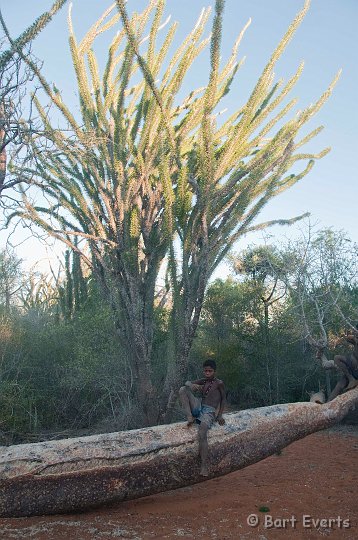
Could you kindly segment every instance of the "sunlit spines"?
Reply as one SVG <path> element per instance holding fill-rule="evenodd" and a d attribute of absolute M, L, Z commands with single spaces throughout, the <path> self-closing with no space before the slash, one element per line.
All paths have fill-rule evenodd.
<path fill-rule="evenodd" d="M 121 18 L 127 35 L 128 41 L 133 50 L 134 51 L 146 82 L 151 91 L 154 98 L 157 101 L 166 131 L 168 135 L 168 139 L 170 143 L 171 149 L 176 158 L 177 162 L 180 163 L 180 157 L 177 152 L 173 128 L 168 114 L 163 103 L 162 98 L 153 78 L 153 76 L 145 60 L 138 50 L 138 43 L 131 24 L 125 9 L 123 0 L 117 0 L 117 5 L 121 14 Z"/>
<path fill-rule="evenodd" d="M 216 0 L 215 5 L 215 11 L 210 49 L 210 67 L 209 82 L 204 97 L 203 112 L 201 128 L 200 144 L 202 144 L 201 152 L 202 156 L 202 172 L 203 178 L 200 179 L 208 186 L 214 181 L 215 161 L 215 157 L 213 145 L 213 128 L 211 115 L 215 104 L 215 100 L 217 89 L 220 58 L 220 50 L 222 34 L 222 23 L 224 4 L 224 0 Z"/>
<path fill-rule="evenodd" d="M 92 80 L 92 84 L 94 96 L 94 100 L 96 105 L 98 125 L 108 131 L 109 127 L 108 120 L 107 121 L 105 106 L 102 100 L 102 84 L 100 78 L 98 65 L 96 57 L 93 51 L 90 49 L 87 54 L 89 68 Z"/>
<path fill-rule="evenodd" d="M 183 227 L 186 221 L 189 212 L 191 207 L 192 194 L 190 190 L 188 181 L 189 173 L 187 166 L 183 166 L 181 170 L 178 171 L 177 186 L 175 192 L 175 213 L 181 227 Z"/>
<path fill-rule="evenodd" d="M 241 121 L 242 127 L 241 131 L 245 131 L 247 124 L 252 120 L 257 109 L 269 91 L 270 86 L 273 74 L 272 71 L 274 66 L 281 56 L 303 19 L 309 7 L 310 1 L 306 0 L 303 9 L 298 14 L 277 46 L 254 88 L 248 101 L 245 108 L 244 115 Z"/>
<path fill-rule="evenodd" d="M 111 43 L 108 50 L 108 56 L 103 76 L 103 94 L 106 99 L 107 95 L 113 87 L 114 83 L 113 80 L 113 76 L 114 70 L 118 61 L 118 57 L 119 53 L 117 53 L 118 48 L 120 45 L 125 34 L 123 29 L 116 34 Z"/>
<path fill-rule="evenodd" d="M 141 230 L 140 226 L 140 222 L 139 211 L 137 207 L 133 207 L 131 211 L 130 212 L 130 227 L 129 225 L 130 236 L 133 238 L 139 238 Z"/>
<path fill-rule="evenodd" d="M 304 145 L 308 142 L 313 138 L 319 134 L 324 128 L 324 126 L 320 126 L 316 128 L 309 133 L 299 141 L 295 143 L 295 149 L 297 149 Z"/>
<path fill-rule="evenodd" d="M 252 96 L 254 96 L 256 92 L 258 92 L 264 81 L 267 76 L 271 73 L 274 66 L 281 56 L 292 38 L 294 34 L 300 25 L 308 10 L 310 4 L 310 0 L 306 0 L 303 9 L 299 12 L 274 51 L 269 61 L 265 67 L 253 91 Z"/>
<path fill-rule="evenodd" d="M 155 47 L 156 39 L 157 35 L 164 9 L 165 5 L 165 0 L 158 0 L 157 3 L 153 20 L 150 31 L 149 38 L 149 42 L 147 50 L 147 55 L 146 59 L 150 69 L 153 70 L 155 59 Z"/>
<path fill-rule="evenodd" d="M 83 58 L 79 55 L 77 45 L 74 34 L 70 34 L 69 39 L 69 43 L 78 84 L 80 99 L 82 116 L 87 128 L 93 127 L 95 120 L 95 112 L 87 76 L 85 64 Z"/>
<path fill-rule="evenodd" d="M 185 53 L 185 52 L 190 45 L 190 43 L 196 43 L 199 39 L 203 32 L 205 25 L 210 14 L 211 8 L 206 8 L 208 9 L 203 8 L 201 13 L 193 29 L 184 40 L 182 44 L 174 52 L 171 58 L 162 78 L 162 88 L 169 82 L 170 76 L 179 60 Z"/>
<path fill-rule="evenodd" d="M 316 102 L 305 109 L 299 116 L 299 123 L 301 127 L 305 123 L 313 116 L 317 113 L 330 96 L 342 73 L 342 68 L 337 73 L 328 87 L 325 91 Z"/>
<path fill-rule="evenodd" d="M 87 32 L 86 34 L 79 44 L 79 54 L 84 55 L 88 52 L 97 36 L 111 28 L 119 19 L 119 15 L 117 12 L 106 24 L 100 26 L 115 8 L 117 4 L 113 3 L 103 14 Z"/>
<path fill-rule="evenodd" d="M 250 17 L 240 33 L 234 44 L 231 55 L 226 65 L 224 66 L 219 75 L 219 83 L 225 80 L 230 74 L 235 67 L 237 63 L 237 54 L 239 46 L 240 45 L 246 31 L 252 22 Z M 245 60 L 243 58 L 240 63 L 241 63 Z"/>

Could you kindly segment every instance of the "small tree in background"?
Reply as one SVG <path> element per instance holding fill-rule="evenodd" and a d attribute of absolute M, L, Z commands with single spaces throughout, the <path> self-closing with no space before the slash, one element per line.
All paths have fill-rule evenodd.
<path fill-rule="evenodd" d="M 276 304 L 284 299 L 287 293 L 286 277 L 294 263 L 290 253 L 279 250 L 272 246 L 268 245 L 266 246 L 250 247 L 239 255 L 230 257 L 231 262 L 235 273 L 242 276 L 247 282 L 248 286 L 252 288 L 253 293 L 259 301 L 261 306 L 260 314 L 258 318 L 258 323 L 262 329 L 261 352 L 266 364 L 267 396 L 267 402 L 271 404 L 273 400 L 272 369 L 275 362 L 276 364 L 276 382 L 278 369 L 277 356 L 275 359 L 272 352 L 270 330 L 270 316 Z"/>
<path fill-rule="evenodd" d="M 321 131 L 321 126 L 300 139 L 299 132 L 329 97 L 338 76 L 315 104 L 308 107 L 282 125 L 282 120 L 296 103 L 295 99 L 279 108 L 302 73 L 303 63 L 288 82 L 274 81 L 274 67 L 309 8 L 309 0 L 295 19 L 271 57 L 245 105 L 219 125 L 216 114 L 218 104 L 228 91 L 240 64 L 236 59 L 239 44 L 247 25 L 238 38 L 228 61 L 220 67 L 220 48 L 224 0 L 216 0 L 211 38 L 202 38 L 210 9 L 203 10 L 195 27 L 166 63 L 166 57 L 174 38 L 176 23 L 170 26 L 158 50 L 156 46 L 165 4 L 164 0 L 152 0 L 142 13 L 129 16 L 122 0 L 116 0 L 117 12 L 112 16 L 110 7 L 78 43 L 69 19 L 70 46 L 78 84 L 81 120 L 77 121 L 62 99 L 60 92 L 49 84 L 31 60 L 23 58 L 36 73 L 44 91 L 66 121 L 69 130 L 60 131 L 52 126 L 47 112 L 35 96 L 35 101 L 47 137 L 33 138 L 33 163 L 12 171 L 14 178 L 39 187 L 48 204 L 37 204 L 25 192 L 17 215 L 31 221 L 78 253 L 91 269 L 112 307 L 117 329 L 130 357 L 136 397 L 142 408 L 144 422 L 149 424 L 170 419 L 178 388 L 186 374 L 189 354 L 197 328 L 209 277 L 242 234 L 274 224 L 293 222 L 278 220 L 258 225 L 254 223 L 262 208 L 273 198 L 292 186 L 310 171 L 315 161 L 327 154 L 328 148 L 317 154 L 301 153 L 301 147 Z M 171 297 L 170 323 L 172 343 L 168 347 L 168 369 L 158 393 L 158 381 L 153 380 L 153 352 L 155 284 L 165 258 Z M 179 104 L 175 101 L 188 69 L 209 42 L 210 46 L 210 68 L 208 84 L 203 88 L 194 90 Z M 114 27 L 120 19 L 122 27 L 109 46 L 106 67 L 101 75 L 93 47 L 96 37 Z M 291 166 L 304 162 L 300 174 L 289 173 Z M 152 18 L 148 34 L 145 29 Z"/>
<path fill-rule="evenodd" d="M 21 267 L 22 262 L 14 253 L 7 250 L 0 250 L 0 309 L 2 308 L 9 315 L 12 306 L 16 303 L 16 299 L 19 298 L 23 280 L 23 273 Z"/>

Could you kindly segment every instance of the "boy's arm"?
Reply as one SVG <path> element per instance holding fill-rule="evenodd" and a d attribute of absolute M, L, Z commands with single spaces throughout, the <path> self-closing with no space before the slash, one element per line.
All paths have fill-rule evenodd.
<path fill-rule="evenodd" d="M 191 385 L 204 385 L 205 383 L 205 379 L 198 379 L 200 380 L 191 381 L 187 381 L 185 384 L 185 386 L 187 386 L 191 387 Z"/>
<path fill-rule="evenodd" d="M 191 392 L 198 392 L 199 394 L 202 393 L 203 385 L 205 381 L 201 379 L 200 380 L 192 381 L 186 381 L 185 386 L 189 388 Z"/>
<path fill-rule="evenodd" d="M 221 399 L 220 406 L 216 419 L 220 425 L 224 425 L 225 421 L 222 415 L 224 411 L 226 403 L 226 396 L 224 384 L 221 382 L 218 386 L 219 392 L 220 390 Z"/>

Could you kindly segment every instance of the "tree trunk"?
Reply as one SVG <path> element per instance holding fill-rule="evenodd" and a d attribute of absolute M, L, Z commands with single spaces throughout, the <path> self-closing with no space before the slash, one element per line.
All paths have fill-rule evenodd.
<path fill-rule="evenodd" d="M 177 316 L 174 321 L 175 341 L 173 359 L 169 359 L 168 363 L 167 372 L 161 399 L 161 413 L 160 415 L 162 423 L 168 423 L 171 421 L 174 409 L 177 399 L 177 394 L 179 389 L 185 382 L 187 375 L 190 351 L 193 343 L 193 336 L 197 326 L 197 323 L 194 330 L 190 322 L 190 313 L 179 317 Z"/>
<path fill-rule="evenodd" d="M 152 373 L 152 357 L 153 329 L 154 279 L 147 282 L 145 286 L 127 273 L 127 289 L 122 280 L 111 283 L 109 278 L 97 270 L 97 278 L 102 288 L 103 293 L 110 305 L 119 339 L 125 348 L 130 366 L 133 382 L 133 391 L 136 401 L 141 409 L 143 425 L 148 426 L 157 424 L 159 414 L 158 393 L 153 384 Z M 120 292 L 117 296 L 113 294 L 112 289 Z"/>
<path fill-rule="evenodd" d="M 184 253 L 183 258 L 185 262 L 183 262 L 183 289 L 179 294 L 179 289 L 174 292 L 172 318 L 172 332 L 174 343 L 174 351 L 173 360 L 169 359 L 166 377 L 162 394 L 161 405 L 161 419 L 165 424 L 171 421 L 179 388 L 185 381 L 187 375 L 190 352 L 197 329 L 204 300 L 205 292 L 209 277 L 207 272 L 208 264 L 208 257 L 207 248 L 204 247 L 199 264 L 191 268 L 191 278 L 188 263 L 188 255 Z M 202 233 L 201 237 L 205 246 L 207 246 L 207 238 L 206 233 Z"/>
<path fill-rule="evenodd" d="M 143 425 L 149 426 L 157 424 L 158 418 L 158 410 L 157 395 L 152 380 L 151 353 L 152 339 L 148 337 L 148 330 L 145 325 L 144 318 L 133 313 L 128 323 L 128 327 L 126 340 L 128 355 L 132 368 L 134 377 L 134 390 L 137 402 L 139 403 L 143 416 Z"/>
<path fill-rule="evenodd" d="M 329 396 L 330 395 L 332 391 L 331 384 L 331 379 L 330 374 L 328 370 L 326 370 L 325 374 L 326 388 L 327 396 Z"/>
<path fill-rule="evenodd" d="M 10 313 L 11 305 L 11 292 L 9 282 L 9 280 L 5 278 L 5 310 L 8 315 Z"/>
<path fill-rule="evenodd" d="M 177 400 L 178 390 L 185 382 L 185 378 L 187 375 L 190 347 L 180 349 L 175 357 L 175 362 L 168 366 L 168 370 L 161 400 L 161 409 L 160 418 L 162 423 L 170 423 Z"/>
<path fill-rule="evenodd" d="M 6 147 L 4 146 L 0 151 L 0 197 L 5 182 L 6 174 L 7 160 L 6 151 Z M 2 145 L 2 139 L 1 134 L 2 136 L 1 130 L 0 133 L 0 149 Z"/>
<path fill-rule="evenodd" d="M 14 446 L 2 449 L 0 460 L 0 517 L 15 517 L 80 511 L 103 504 L 141 497 L 197 483 L 206 479 L 199 475 L 197 429 L 188 429 L 183 422 L 171 425 L 57 441 L 52 441 Z M 210 478 L 220 476 L 245 467 L 269 456 L 295 441 L 316 431 L 330 427 L 341 420 L 358 402 L 358 387 L 323 405 L 311 403 L 300 403 L 276 405 L 226 415 L 226 426 L 215 425 L 209 432 L 210 464 Z"/>
<path fill-rule="evenodd" d="M 127 344 L 128 356 L 133 371 L 134 385 L 134 390 L 135 398 L 141 409 L 144 427 L 158 424 L 159 409 L 158 400 L 158 394 L 153 384 L 150 351 L 145 338 L 144 329 L 139 324 L 133 332 L 133 338 L 132 342 Z"/>
<path fill-rule="evenodd" d="M 5 135 L 6 135 L 4 127 L 5 123 L 4 105 L 0 103 L 0 196 L 1 198 L 1 193 L 5 182 L 7 166 L 7 154 L 5 140 Z"/>
<path fill-rule="evenodd" d="M 271 348 L 269 330 L 269 303 L 263 298 L 264 308 L 264 328 L 265 350 L 266 366 L 267 380 L 268 396 L 268 400 L 269 404 L 272 404 L 272 394 L 271 371 Z"/>

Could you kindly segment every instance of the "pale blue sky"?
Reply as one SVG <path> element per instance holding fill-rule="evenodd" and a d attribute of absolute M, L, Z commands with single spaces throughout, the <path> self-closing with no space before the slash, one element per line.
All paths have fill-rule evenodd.
<path fill-rule="evenodd" d="M 341 66 L 344 71 L 331 98 L 309 124 L 310 130 L 322 123 L 326 128 L 306 149 L 316 152 L 328 146 L 332 147 L 331 153 L 317 163 L 310 174 L 289 191 L 270 203 L 262 213 L 260 221 L 278 218 L 289 218 L 307 211 L 311 213 L 313 222 L 318 222 L 319 226 L 346 230 L 351 238 L 358 241 L 357 218 L 358 185 L 357 170 L 358 140 L 357 134 L 358 110 L 355 101 L 358 91 L 358 71 L 356 57 L 358 26 L 358 0 L 312 0 L 310 11 L 277 66 L 276 75 L 288 79 L 295 71 L 301 60 L 305 60 L 305 70 L 291 96 L 300 98 L 297 110 L 315 101 L 323 92 Z M 222 54 L 223 59 L 227 58 L 237 35 L 251 16 L 252 22 L 246 33 L 239 50 L 239 57 L 246 56 L 246 62 L 237 75 L 237 81 L 225 102 L 229 114 L 235 111 L 247 98 L 266 62 L 291 21 L 303 5 L 303 0 L 226 0 Z M 73 103 L 73 108 L 77 109 L 76 90 L 67 41 L 67 6 L 34 42 L 33 51 L 44 63 L 44 73 L 63 93 L 64 101 Z M 1 0 L 1 9 L 13 36 L 17 35 L 51 4 L 53 0 L 39 0 L 33 3 L 26 0 Z M 214 5 L 214 0 L 167 0 L 166 12 L 181 23 L 175 40 L 178 46 L 193 25 L 203 6 Z M 111 3 L 104 0 L 74 0 L 72 14 L 78 39 Z M 192 89 L 206 84 L 208 71 L 208 55 L 203 56 L 186 78 L 185 94 Z M 35 243 L 22 244 L 19 254 L 32 262 L 44 256 L 44 250 Z M 147 4 L 147 0 L 128 0 L 128 10 L 142 10 Z M 275 228 L 275 234 L 291 234 L 287 228 Z M 101 41 L 98 56 L 105 55 L 105 40 Z M 0 240 L 3 244 L 5 236 L 1 233 Z"/>

